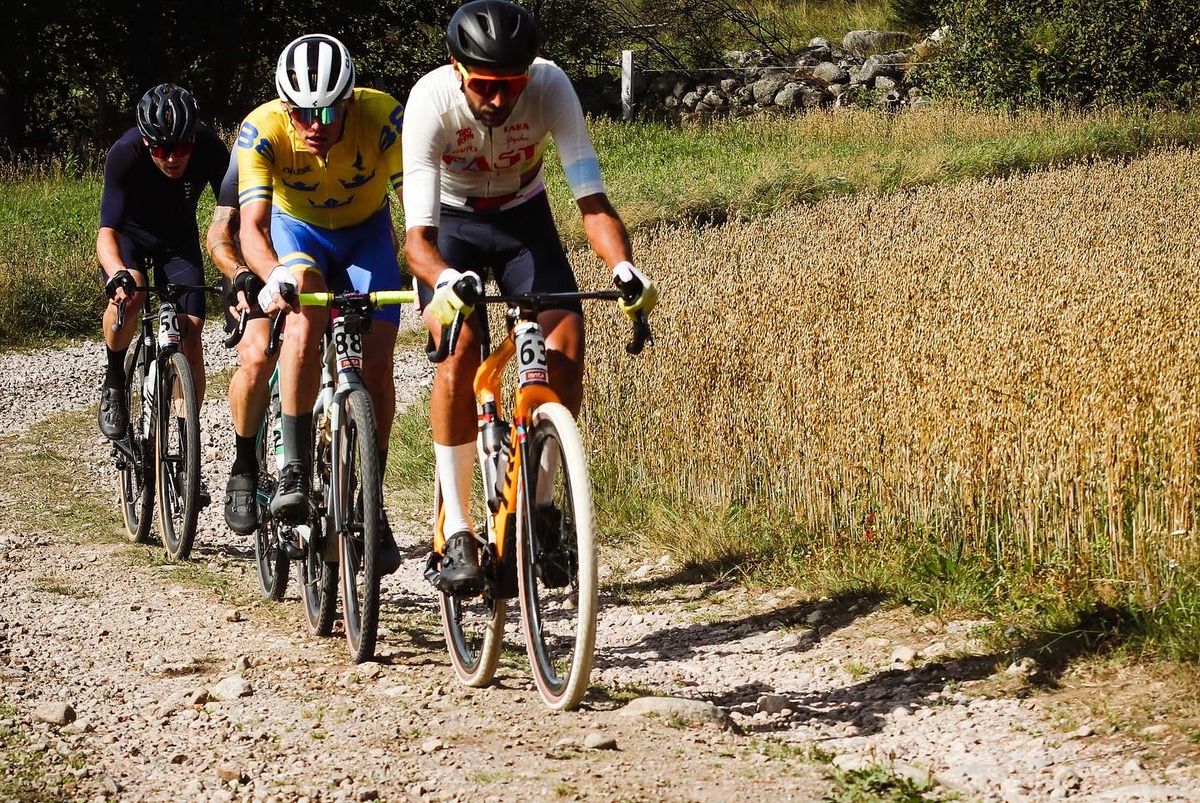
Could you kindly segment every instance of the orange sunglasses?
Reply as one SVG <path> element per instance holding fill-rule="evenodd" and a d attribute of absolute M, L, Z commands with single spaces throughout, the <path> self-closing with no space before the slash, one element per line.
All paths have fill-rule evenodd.
<path fill-rule="evenodd" d="M 463 64 L 457 62 L 457 66 L 463 77 L 466 87 L 473 92 L 486 98 L 492 96 L 501 88 L 505 89 L 507 95 L 512 96 L 521 92 L 529 84 L 531 74 L 527 71 L 518 75 L 508 76 L 482 75 L 470 72 Z"/>

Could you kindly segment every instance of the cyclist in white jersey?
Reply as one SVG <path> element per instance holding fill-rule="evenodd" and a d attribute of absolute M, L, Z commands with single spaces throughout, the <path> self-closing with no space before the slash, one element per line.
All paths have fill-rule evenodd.
<path fill-rule="evenodd" d="M 418 284 L 423 317 L 436 341 L 458 311 L 473 312 L 452 290 L 463 275 L 484 276 L 490 271 L 504 293 L 577 290 L 575 279 L 560 242 L 545 195 L 543 158 L 550 138 L 554 139 L 568 182 L 582 214 L 586 235 L 594 251 L 612 268 L 619 284 L 641 290 L 635 302 L 621 305 L 627 314 L 649 313 L 658 299 L 655 286 L 633 263 L 627 230 L 608 200 L 577 96 L 566 74 L 552 62 L 537 57 L 538 35 L 530 12 L 506 0 L 473 0 L 458 8 L 446 29 L 451 62 L 421 77 L 410 93 L 402 135 L 407 262 Z M 446 512 L 441 580 L 452 589 L 479 587 L 478 545 L 466 510 L 474 470 L 476 424 L 472 380 L 479 363 L 479 325 L 473 318 L 464 328 L 455 354 L 439 367 L 432 390 L 431 419 L 438 476 Z M 541 313 L 539 323 L 547 334 L 548 360 L 554 390 L 575 414 L 582 401 L 583 318 L 577 302 Z"/>

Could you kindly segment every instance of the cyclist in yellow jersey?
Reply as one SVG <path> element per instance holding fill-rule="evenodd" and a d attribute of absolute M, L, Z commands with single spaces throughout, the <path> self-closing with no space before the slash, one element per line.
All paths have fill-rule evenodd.
<path fill-rule="evenodd" d="M 388 187 L 398 192 L 402 181 L 400 137 L 404 107 L 387 93 L 354 88 L 354 68 L 347 48 L 331 35 L 304 35 L 288 45 L 280 56 L 275 77 L 279 98 L 255 109 L 242 124 L 237 144 L 241 245 L 247 266 L 266 283 L 258 301 L 267 313 L 290 307 L 285 291 L 322 292 L 332 289 L 362 292 L 399 289 L 400 271 L 388 208 Z M 291 304 L 280 356 L 280 392 L 285 463 L 270 511 L 281 521 L 300 522 L 307 516 L 310 481 L 312 408 L 317 395 L 320 371 L 320 341 L 328 323 L 328 311 Z M 372 396 L 383 463 L 394 413 L 393 354 L 400 308 L 390 307 L 375 312 L 371 329 L 364 334 L 364 383 Z M 397 569 L 400 557 L 385 521 L 382 561 L 385 574 Z"/>

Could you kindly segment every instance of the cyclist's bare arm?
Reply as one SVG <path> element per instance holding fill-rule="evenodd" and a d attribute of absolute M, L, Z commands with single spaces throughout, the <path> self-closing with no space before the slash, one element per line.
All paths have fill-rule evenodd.
<path fill-rule="evenodd" d="M 405 253 L 410 271 L 415 278 L 430 287 L 434 287 L 440 273 L 449 266 L 437 246 L 438 228 L 434 226 L 416 226 L 406 230 Z"/>
<path fill-rule="evenodd" d="M 233 206 L 216 206 L 206 236 L 206 244 L 208 252 L 216 266 L 225 277 L 232 281 L 239 269 L 245 267 L 234 241 L 234 236 L 240 223 L 238 212 Z"/>
<path fill-rule="evenodd" d="M 243 256 L 248 267 L 263 281 L 267 281 L 271 273 L 279 261 L 270 238 L 271 203 L 263 201 L 255 201 L 242 206 L 240 210 L 240 239 Z"/>
<path fill-rule="evenodd" d="M 611 269 L 623 261 L 633 262 L 631 245 L 626 228 L 605 193 L 596 193 L 578 199 L 577 203 L 582 214 L 585 233 L 592 248 Z"/>

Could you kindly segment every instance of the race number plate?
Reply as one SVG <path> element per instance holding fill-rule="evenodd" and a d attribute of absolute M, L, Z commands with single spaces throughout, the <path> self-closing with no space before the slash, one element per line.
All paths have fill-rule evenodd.
<path fill-rule="evenodd" d="M 539 327 L 533 323 L 523 323 L 516 330 L 516 347 L 518 366 L 518 381 L 521 386 L 532 384 L 548 384 L 548 376 L 545 339 Z"/>

